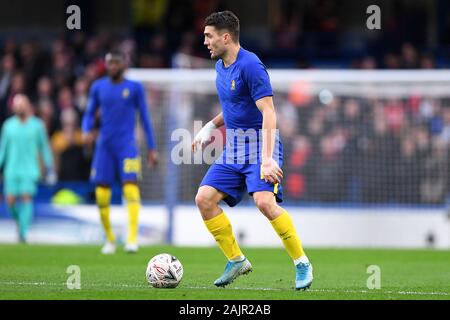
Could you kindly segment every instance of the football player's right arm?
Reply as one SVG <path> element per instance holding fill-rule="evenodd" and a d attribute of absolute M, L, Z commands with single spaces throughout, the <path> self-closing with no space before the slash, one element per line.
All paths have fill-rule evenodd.
<path fill-rule="evenodd" d="M 212 135 L 214 130 L 224 125 L 224 121 L 223 114 L 222 112 L 218 115 L 212 120 L 205 125 L 198 133 L 194 139 L 193 143 L 192 144 L 192 151 L 195 153 L 198 149 L 200 146 L 200 150 L 204 144 L 211 140 Z"/>
<path fill-rule="evenodd" d="M 93 133 L 91 132 L 94 126 L 95 122 L 96 112 L 99 106 L 97 85 L 94 83 L 90 89 L 88 101 L 86 110 L 83 116 L 82 123 L 82 139 L 85 144 L 90 145 L 93 143 L 94 139 Z"/>

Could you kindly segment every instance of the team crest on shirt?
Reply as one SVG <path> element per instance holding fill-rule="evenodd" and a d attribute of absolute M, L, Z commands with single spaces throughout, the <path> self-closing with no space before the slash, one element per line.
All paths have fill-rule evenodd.
<path fill-rule="evenodd" d="M 129 89 L 127 88 L 125 88 L 122 92 L 122 97 L 125 99 L 127 99 L 130 93 Z"/>
<path fill-rule="evenodd" d="M 231 90 L 235 90 L 236 85 L 235 80 L 232 80 L 231 85 Z"/>

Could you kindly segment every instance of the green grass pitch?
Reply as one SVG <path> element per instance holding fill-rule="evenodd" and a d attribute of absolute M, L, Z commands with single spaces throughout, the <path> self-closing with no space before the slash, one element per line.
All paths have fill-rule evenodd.
<path fill-rule="evenodd" d="M 102 256 L 96 246 L 0 245 L 0 299 L 171 299 L 207 300 L 226 299 L 232 300 L 251 299 L 275 299 L 279 300 L 296 299 L 302 300 L 315 299 L 450 299 L 450 251 L 428 250 L 329 249 L 307 249 L 309 257 L 313 264 L 315 279 L 310 291 L 294 291 L 294 266 L 283 249 L 253 248 L 244 248 L 245 253 L 252 263 L 254 271 L 248 275 L 240 277 L 232 284 L 225 288 L 216 288 L 212 283 L 223 271 L 225 260 L 218 248 L 192 248 L 161 246 L 142 247 L 136 255 L 126 255 L 121 248 L 114 256 Z M 184 278 L 177 289 L 154 289 L 147 284 L 145 277 L 146 264 L 151 257 L 162 252 L 171 253 L 180 259 L 184 267 Z M 78 265 L 81 270 L 81 290 L 68 290 L 66 283 L 69 276 L 66 272 L 69 265 Z M 381 270 L 381 288 L 370 290 L 366 286 L 369 275 L 366 268 L 371 265 L 378 265 Z"/>

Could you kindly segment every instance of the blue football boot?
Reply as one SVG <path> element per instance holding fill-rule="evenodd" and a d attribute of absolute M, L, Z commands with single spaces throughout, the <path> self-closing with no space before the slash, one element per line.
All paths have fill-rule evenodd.
<path fill-rule="evenodd" d="M 252 271 L 252 266 L 250 262 L 249 262 L 247 258 L 246 257 L 243 261 L 237 262 L 229 261 L 226 265 L 225 270 L 221 277 L 217 279 L 213 284 L 219 287 L 224 287 L 228 285 L 234 281 L 238 276 L 247 274 Z"/>
<path fill-rule="evenodd" d="M 308 262 L 306 263 L 301 262 L 296 265 L 296 290 L 304 290 L 308 289 L 311 285 L 313 281 L 313 269 L 312 264 Z"/>

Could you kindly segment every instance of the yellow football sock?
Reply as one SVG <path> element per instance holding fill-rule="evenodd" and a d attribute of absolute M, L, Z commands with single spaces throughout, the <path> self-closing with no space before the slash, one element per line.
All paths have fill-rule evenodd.
<path fill-rule="evenodd" d="M 303 250 L 301 242 L 295 229 L 294 225 L 290 216 L 287 211 L 283 209 L 283 214 L 271 221 L 270 221 L 274 229 L 277 233 L 281 239 L 290 257 L 294 260 L 298 259 L 305 254 Z"/>
<path fill-rule="evenodd" d="M 110 210 L 111 188 L 98 186 L 95 191 L 97 205 L 99 209 L 100 213 L 101 220 L 106 236 L 106 237 L 109 242 L 115 242 L 115 237 L 111 226 L 110 219 Z"/>
<path fill-rule="evenodd" d="M 125 184 L 123 187 L 123 192 L 125 200 L 126 198 L 127 203 L 129 218 L 127 243 L 131 243 L 133 244 L 137 243 L 138 229 L 138 225 L 140 205 L 140 194 L 139 187 L 134 184 Z"/>
<path fill-rule="evenodd" d="M 234 237 L 231 224 L 224 212 L 223 212 L 215 217 L 209 220 L 204 221 L 205 225 L 216 241 L 224 254 L 230 261 L 235 260 L 240 257 L 244 257 Z"/>

